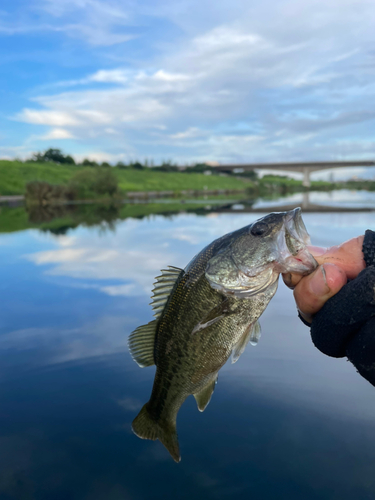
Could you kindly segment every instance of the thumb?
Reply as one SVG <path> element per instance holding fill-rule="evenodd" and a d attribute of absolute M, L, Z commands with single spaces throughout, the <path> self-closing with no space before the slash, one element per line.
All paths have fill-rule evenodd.
<path fill-rule="evenodd" d="M 347 282 L 347 277 L 345 271 L 334 264 L 326 263 L 317 268 L 314 272 L 307 276 L 298 283 L 294 289 L 294 295 L 297 306 L 301 314 L 307 321 L 311 321 L 313 315 L 321 309 L 327 300 L 337 293 Z"/>

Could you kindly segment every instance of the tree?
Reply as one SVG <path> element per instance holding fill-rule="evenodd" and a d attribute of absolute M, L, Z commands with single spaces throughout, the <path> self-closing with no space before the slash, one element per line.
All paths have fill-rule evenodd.
<path fill-rule="evenodd" d="M 65 158 L 65 163 L 67 164 L 71 164 L 75 165 L 75 161 L 73 157 L 69 155 L 68 154 Z"/>
<path fill-rule="evenodd" d="M 123 169 L 129 168 L 128 165 L 127 165 L 121 161 L 119 161 L 115 166 L 116 168 Z"/>
<path fill-rule="evenodd" d="M 90 160 L 86 158 L 82 161 L 82 165 L 85 166 L 95 167 L 99 165 L 94 161 Z"/>
<path fill-rule="evenodd" d="M 32 158 L 28 161 L 39 162 L 51 162 L 61 164 L 75 164 L 75 161 L 72 156 L 68 155 L 64 155 L 60 149 L 51 148 L 42 153 L 38 152 L 33 154 Z"/>
<path fill-rule="evenodd" d="M 60 149 L 55 149 L 51 148 L 47 150 L 46 150 L 43 155 L 44 161 L 48 161 L 56 163 L 65 163 L 65 157 L 63 153 L 62 153 Z"/>
<path fill-rule="evenodd" d="M 140 162 L 134 162 L 136 163 L 131 163 L 131 166 L 132 168 L 141 170 L 145 168 L 144 167 Z"/>

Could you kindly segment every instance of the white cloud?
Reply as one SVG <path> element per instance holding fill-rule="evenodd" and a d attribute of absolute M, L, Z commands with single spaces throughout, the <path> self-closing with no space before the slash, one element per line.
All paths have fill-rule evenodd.
<path fill-rule="evenodd" d="M 136 286 L 133 284 L 130 284 L 126 285 L 120 285 L 101 287 L 100 290 L 107 294 L 111 296 L 134 296 L 136 292 Z"/>
<path fill-rule="evenodd" d="M 65 249 L 45 251 L 34 254 L 28 256 L 29 260 L 34 261 L 37 265 L 44 264 L 65 262 L 74 262 L 78 260 L 88 254 L 88 250 L 81 248 L 69 248 Z"/>
<path fill-rule="evenodd" d="M 374 122 L 375 72 L 371 51 L 375 38 L 371 20 L 375 9 L 373 2 L 368 0 L 322 1 L 305 0 L 302 5 L 295 0 L 244 5 L 240 0 L 233 0 L 228 10 L 228 1 L 219 1 L 213 10 L 208 0 L 174 3 L 169 0 L 159 0 L 156 5 L 127 5 L 114 1 L 107 3 L 97 0 L 71 0 L 58 3 L 48 0 L 42 4 L 41 10 L 48 15 L 48 21 L 59 20 L 59 28 L 72 36 L 81 36 L 92 44 L 114 44 L 129 36 L 128 26 L 135 28 L 139 14 L 149 16 L 157 23 L 160 18 L 181 27 L 181 36 L 160 45 L 158 37 L 154 41 L 155 54 L 136 61 L 116 64 L 114 58 L 84 78 L 58 83 L 75 88 L 71 91 L 40 96 L 35 100 L 41 109 L 24 108 L 16 118 L 29 123 L 62 128 L 87 147 L 95 147 L 114 155 L 124 153 L 127 159 L 150 156 L 160 160 L 167 156 L 181 162 L 201 160 L 232 161 L 261 161 L 346 158 L 375 154 L 375 145 L 368 146 Z M 367 140 L 366 153 L 342 145 Z M 196 7 L 201 12 L 209 10 L 210 16 L 192 17 Z"/>
<path fill-rule="evenodd" d="M 100 70 L 86 79 L 86 82 L 90 81 L 110 83 L 124 83 L 128 81 L 128 77 L 125 70 L 119 69 L 115 69 L 113 70 Z"/>
<path fill-rule="evenodd" d="M 76 119 L 70 114 L 66 112 L 57 110 L 49 111 L 28 109 L 24 109 L 16 118 L 27 123 L 37 124 L 42 125 L 48 125 L 61 127 L 62 126 L 74 126 L 79 124 L 78 120 Z"/>
<path fill-rule="evenodd" d="M 70 139 L 74 138 L 74 135 L 70 132 L 64 129 L 60 128 L 53 128 L 46 134 L 40 137 L 40 139 L 45 140 L 66 139 Z"/>
<path fill-rule="evenodd" d="M 1 336 L 0 341 L 0 351 L 10 349 L 22 350 L 26 349 L 31 351 L 35 350 L 45 355 L 35 357 L 35 363 L 43 365 L 52 365 L 74 360 L 85 359 L 93 357 L 128 351 L 127 340 L 127 332 L 131 332 L 133 325 L 129 317 L 123 316 L 119 317 L 102 317 L 95 321 L 73 329 L 32 328 L 10 332 Z"/>
<path fill-rule="evenodd" d="M 157 80 L 169 82 L 173 82 L 184 81 L 191 79 L 191 77 L 187 75 L 181 74 L 177 74 L 169 73 L 161 69 L 154 73 L 153 77 L 156 81 Z"/>
<path fill-rule="evenodd" d="M 108 153 L 101 151 L 92 151 L 85 154 L 75 154 L 74 157 L 78 162 L 82 162 L 86 158 L 90 160 L 95 161 L 99 163 L 104 162 L 108 162 L 115 163 L 119 161 L 126 159 L 126 155 L 122 153 L 123 154 L 114 154 Z"/>
<path fill-rule="evenodd" d="M 198 137 L 207 136 L 207 132 L 203 131 L 196 127 L 190 127 L 185 131 L 183 132 L 179 132 L 175 134 L 170 135 L 171 140 L 172 139 L 188 139 Z"/>

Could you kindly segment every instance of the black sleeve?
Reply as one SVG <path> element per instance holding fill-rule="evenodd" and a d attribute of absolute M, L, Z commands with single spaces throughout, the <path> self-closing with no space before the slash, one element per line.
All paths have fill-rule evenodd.
<path fill-rule="evenodd" d="M 347 356 L 357 369 L 360 374 L 375 386 L 375 232 L 367 230 L 362 248 L 366 267 L 355 279 L 347 283 L 336 295 L 329 299 L 320 311 L 314 316 L 311 326 L 311 335 L 314 345 L 324 354 L 334 357 L 342 357 Z"/>

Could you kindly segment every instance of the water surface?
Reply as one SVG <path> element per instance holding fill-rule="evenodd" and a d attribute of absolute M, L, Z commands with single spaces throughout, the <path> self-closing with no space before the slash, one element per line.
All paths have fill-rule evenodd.
<path fill-rule="evenodd" d="M 176 465 L 160 443 L 140 440 L 130 430 L 131 421 L 149 396 L 155 368 L 140 369 L 132 360 L 127 350 L 127 336 L 135 327 L 152 319 L 149 296 L 155 276 L 168 264 L 183 267 L 204 246 L 218 236 L 248 224 L 262 214 L 220 213 L 210 210 L 207 215 L 183 213 L 168 216 L 158 215 L 99 223 L 95 221 L 57 230 L 28 229 L 0 234 L 0 499 L 62 499 L 93 500 L 190 498 L 221 499 L 242 495 L 255 499 L 374 499 L 375 492 L 375 389 L 359 376 L 349 362 L 325 357 L 313 347 L 307 328 L 298 320 L 291 292 L 281 282 L 278 292 L 261 319 L 262 336 L 257 347 L 249 346 L 235 365 L 227 364 L 221 371 L 213 398 L 204 413 L 198 412 L 193 396 L 187 399 L 180 411 L 177 420 L 182 460 Z M 325 246 L 338 243 L 374 227 L 374 213 L 308 213 L 303 216 L 314 244 Z"/>

